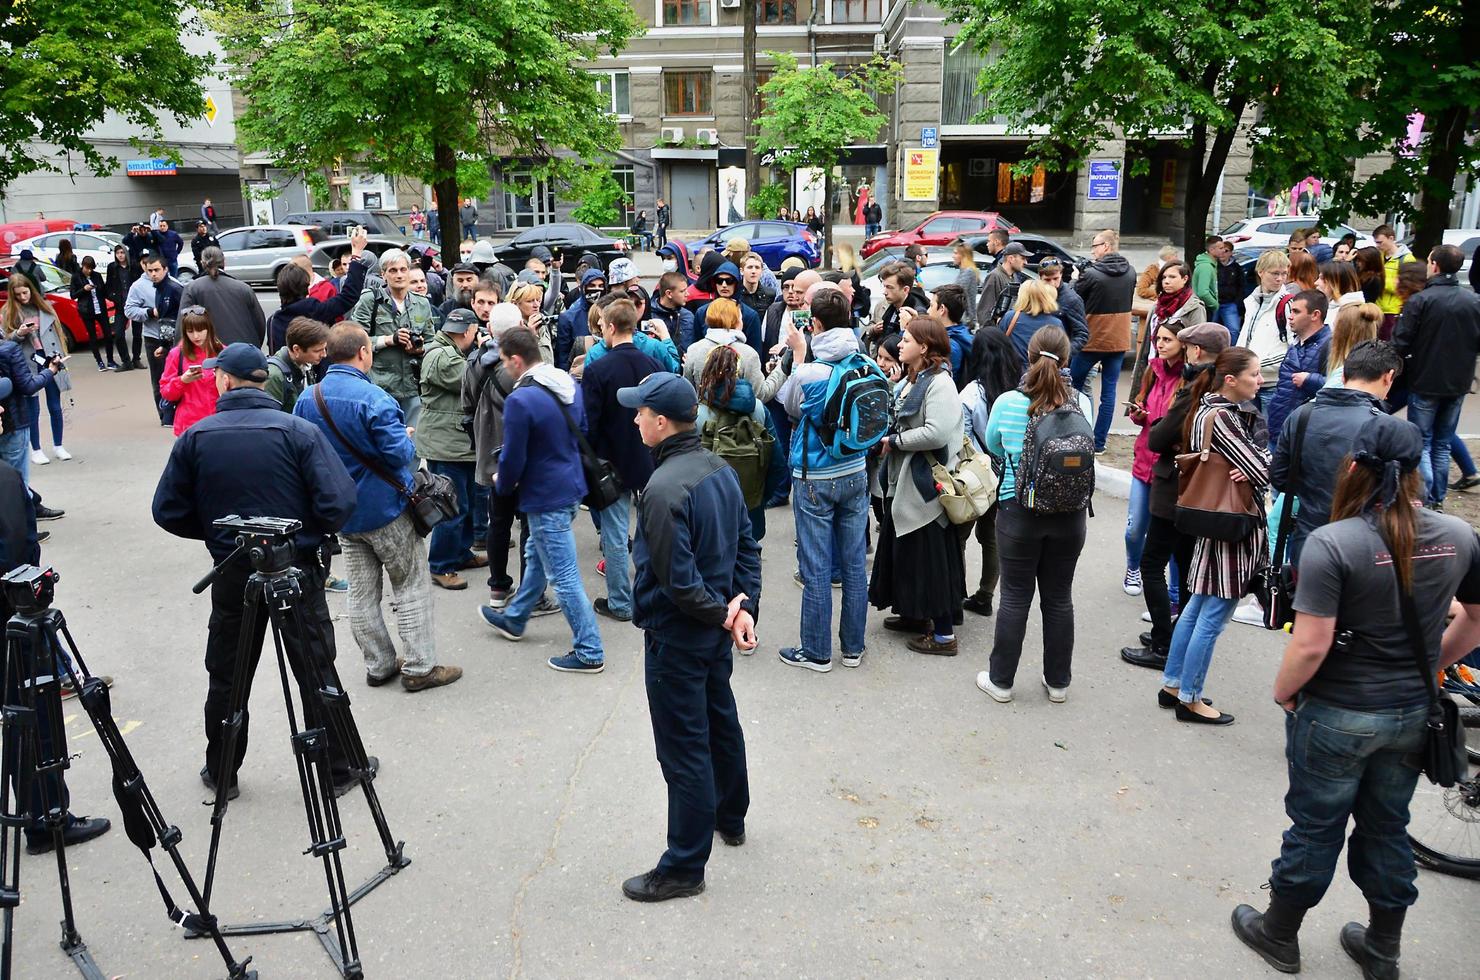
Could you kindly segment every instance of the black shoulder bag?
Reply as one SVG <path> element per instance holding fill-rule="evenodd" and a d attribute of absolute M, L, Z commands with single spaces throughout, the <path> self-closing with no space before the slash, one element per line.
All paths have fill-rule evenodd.
<path fill-rule="evenodd" d="M 1297 570 L 1295 565 L 1287 560 L 1286 551 L 1293 526 L 1293 511 L 1302 472 L 1301 457 L 1306 430 L 1314 410 L 1312 406 L 1306 408 L 1297 421 L 1292 436 L 1289 477 L 1282 504 L 1272 560 L 1256 578 L 1253 593 L 1262 606 L 1264 628 L 1268 630 L 1280 630 L 1294 621 L 1295 611 L 1293 607 Z"/>
<path fill-rule="evenodd" d="M 582 469 L 588 491 L 582 501 L 593 512 L 602 510 L 616 503 L 624 491 L 621 482 L 611 464 L 596 454 L 583 434 L 575 424 L 566 405 L 547 388 L 530 380 L 529 385 L 542 391 L 554 401 L 565 419 L 569 430 L 577 441 Z"/>
<path fill-rule="evenodd" d="M 1429 698 L 1428 714 L 1424 742 L 1420 750 L 1422 769 L 1432 783 L 1449 788 L 1468 777 L 1468 767 L 1465 734 L 1460 722 L 1458 705 L 1451 699 L 1440 695 L 1435 672 L 1427 657 L 1418 615 L 1411 592 L 1403 587 L 1397 563 L 1392 561 L 1402 617 L 1416 665 L 1424 680 Z"/>
<path fill-rule="evenodd" d="M 421 469 L 414 471 L 412 485 L 409 489 L 380 465 L 362 453 L 343 436 L 327 407 L 322 391 L 322 385 L 313 385 L 315 401 L 321 415 L 331 432 L 356 460 L 375 476 L 391 486 L 409 501 L 409 513 L 416 532 L 423 537 L 427 536 L 435 526 L 460 514 L 462 507 L 458 492 L 450 478 Z"/>

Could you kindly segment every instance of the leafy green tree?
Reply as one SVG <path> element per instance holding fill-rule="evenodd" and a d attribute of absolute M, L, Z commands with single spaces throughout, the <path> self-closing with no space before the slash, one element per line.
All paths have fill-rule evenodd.
<path fill-rule="evenodd" d="M 621 219 L 623 206 L 632 203 L 631 198 L 619 184 L 609 165 L 590 167 L 578 174 L 571 186 L 571 196 L 581 201 L 580 205 L 572 211 L 572 219 L 598 227 L 616 225 Z"/>
<path fill-rule="evenodd" d="M 183 121 L 204 115 L 204 100 L 197 82 L 211 66 L 211 58 L 191 55 L 183 48 L 181 37 L 199 33 L 199 24 L 177 0 L 92 0 L 83 8 L 68 0 L 27 0 L 0 4 L 0 154 L 0 192 L 17 177 L 36 171 L 72 172 L 72 155 L 78 156 L 89 170 L 100 175 L 115 170 L 119 161 L 100 153 L 86 138 L 110 110 L 138 129 L 141 146 L 159 137 L 158 115 L 166 112 Z M 42 150 L 47 145 L 60 147 L 65 155 L 60 158 Z"/>
<path fill-rule="evenodd" d="M 800 68 L 794 55 L 772 51 L 767 53 L 774 65 L 774 75 L 759 90 L 764 103 L 755 153 L 775 152 L 777 168 L 791 173 L 800 168 L 818 168 L 824 172 L 824 214 L 826 242 L 832 242 L 834 172 L 844 149 L 861 139 L 874 139 L 889 119 L 877 106 L 876 92 L 891 91 L 901 76 L 899 66 L 880 58 L 859 66 L 839 68 L 826 61 L 814 67 Z M 824 249 L 824 265 L 831 268 L 831 249 Z"/>
<path fill-rule="evenodd" d="M 1186 254 L 1200 253 L 1213 197 L 1244 109 L 1259 105 L 1262 117 L 1248 135 L 1253 154 L 1251 181 L 1285 187 L 1310 174 L 1326 176 L 1348 170 L 1345 131 L 1358 82 L 1373 71 L 1374 59 L 1368 43 L 1371 3 L 1361 0 L 1260 0 L 1256 3 L 1191 3 L 1170 6 L 1114 0 L 1022 0 L 1009 6 L 988 0 L 941 0 L 950 17 L 963 25 L 960 38 L 994 59 L 982 71 L 977 89 L 987 100 L 986 114 L 1006 114 L 1017 127 L 1044 127 L 1047 134 L 1032 142 L 1026 167 L 1041 163 L 1053 171 L 1082 166 L 1102 142 L 1122 135 L 1129 140 L 1150 139 L 1155 133 L 1180 132 L 1193 157 L 1184 202 Z M 1140 158 L 1131 173 L 1145 173 L 1149 162 Z"/>
<path fill-rule="evenodd" d="M 603 158 L 621 144 L 607 99 L 598 92 L 587 62 L 606 52 L 615 53 L 643 29 L 625 0 L 524 0 L 473 5 L 453 0 L 215 0 L 208 21 L 219 32 L 248 107 L 237 122 L 244 150 L 271 152 L 281 167 L 300 173 L 329 169 L 343 159 L 372 172 L 418 177 L 435 188 L 444 241 L 457 241 L 459 200 L 470 165 L 487 173 L 496 163 L 527 162 L 532 182 L 548 178 L 567 185 L 589 161 Z"/>
<path fill-rule="evenodd" d="M 760 185 L 749 195 L 747 203 L 747 216 L 751 218 L 772 218 L 782 206 L 787 203 L 789 196 L 789 187 L 784 181 L 772 181 Z"/>

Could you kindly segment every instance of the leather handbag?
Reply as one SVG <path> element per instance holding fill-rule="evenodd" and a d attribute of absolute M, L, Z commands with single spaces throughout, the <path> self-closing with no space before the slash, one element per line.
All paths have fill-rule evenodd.
<path fill-rule="evenodd" d="M 378 463 L 361 452 L 343 436 L 327 407 L 320 385 L 313 385 L 315 402 L 325 423 L 337 439 L 358 462 L 379 479 L 391 486 L 409 502 L 408 513 L 418 535 L 425 537 L 439 524 L 460 514 L 462 510 L 461 500 L 455 485 L 447 476 L 419 469 L 414 472 L 412 484 L 409 489 Z"/>
<path fill-rule="evenodd" d="M 1216 413 L 1210 412 L 1204 425 L 1203 449 L 1199 452 L 1179 454 L 1175 457 L 1179 470 L 1179 489 L 1174 523 L 1178 531 L 1191 536 L 1227 542 L 1241 541 L 1255 530 L 1262 517 L 1254 500 L 1253 487 L 1246 481 L 1234 481 L 1231 476 L 1235 468 L 1226 457 L 1212 448 L 1212 434 Z"/>
<path fill-rule="evenodd" d="M 1291 440 L 1289 474 L 1281 507 L 1275 546 L 1271 562 L 1257 573 L 1252 591 L 1262 606 L 1264 628 L 1271 630 L 1280 630 L 1293 623 L 1295 612 L 1293 605 L 1297 567 L 1288 560 L 1286 552 L 1293 523 L 1295 492 L 1300 485 L 1301 455 L 1305 433 L 1314 407 L 1304 408 L 1297 420 Z"/>

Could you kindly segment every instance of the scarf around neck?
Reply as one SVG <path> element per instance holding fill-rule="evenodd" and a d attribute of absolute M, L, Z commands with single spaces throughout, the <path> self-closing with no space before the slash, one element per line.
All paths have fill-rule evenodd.
<path fill-rule="evenodd" d="M 1176 293 L 1164 293 L 1158 296 L 1155 311 L 1159 320 L 1164 321 L 1168 319 L 1187 303 L 1191 295 L 1191 287 L 1189 283 Z"/>

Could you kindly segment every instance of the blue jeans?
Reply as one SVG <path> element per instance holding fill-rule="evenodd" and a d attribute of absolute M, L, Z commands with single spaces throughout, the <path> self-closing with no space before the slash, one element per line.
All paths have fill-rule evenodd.
<path fill-rule="evenodd" d="M 1421 747 L 1426 723 L 1427 705 L 1370 711 L 1346 708 L 1311 697 L 1301 697 L 1296 711 L 1285 716 L 1289 786 L 1284 803 L 1292 824 L 1284 834 L 1280 855 L 1272 864 L 1271 891 L 1300 908 L 1312 908 L 1321 901 L 1334 876 L 1349 818 L 1356 819 L 1347 855 L 1348 873 L 1370 904 L 1387 910 L 1413 906 L 1418 896 L 1413 854 L 1406 834 L 1410 802 L 1421 772 L 1404 758 Z"/>
<path fill-rule="evenodd" d="M 624 491 L 616 502 L 598 513 L 601 548 L 606 562 L 605 573 L 608 606 L 613 612 L 630 615 L 632 611 L 632 586 L 629 550 L 630 508 L 632 494 Z"/>
<path fill-rule="evenodd" d="M 0 459 L 7 463 L 19 473 L 24 483 L 29 487 L 29 430 L 21 429 L 0 437 Z"/>
<path fill-rule="evenodd" d="M 1463 440 L 1456 434 L 1450 440 L 1451 457 L 1453 462 L 1458 465 L 1463 477 L 1468 477 L 1477 473 L 1477 467 Z"/>
<path fill-rule="evenodd" d="M 576 657 L 586 663 L 603 663 L 604 654 L 594 612 L 587 597 L 579 570 L 575 537 L 571 524 L 578 508 L 573 505 L 564 509 L 526 515 L 530 533 L 525 548 L 525 569 L 519 587 L 504 613 L 504 618 L 515 631 L 522 632 L 547 583 L 553 584 L 557 600 L 572 632 Z"/>
<path fill-rule="evenodd" d="M 1230 346 L 1236 343 L 1242 326 L 1241 306 L 1237 303 L 1220 303 L 1217 307 L 1213 319 L 1228 329 L 1230 336 Z"/>
<path fill-rule="evenodd" d="M 58 446 L 63 445 L 63 414 L 60 390 L 54 378 L 46 383 L 44 390 L 50 423 L 53 445 Z M 41 394 L 30 395 L 31 420 L 29 430 L 31 449 L 40 450 L 40 404 Z"/>
<path fill-rule="evenodd" d="M 834 555 L 841 566 L 842 605 L 839 629 L 840 649 L 847 654 L 863 652 L 867 610 L 867 574 L 866 535 L 869 507 L 867 473 L 860 472 L 833 479 L 793 479 L 792 497 L 800 572 L 804 583 L 801 612 L 801 649 L 806 656 L 819 662 L 831 660 L 832 583 Z"/>
<path fill-rule="evenodd" d="M 472 223 L 464 223 L 462 226 L 462 235 L 464 240 L 476 240 L 477 236 L 477 227 L 476 222 Z"/>
<path fill-rule="evenodd" d="M 1455 435 L 1463 402 L 1463 396 L 1435 398 L 1411 392 L 1407 408 L 1407 418 L 1419 428 L 1423 437 L 1424 451 L 1420 461 L 1420 470 L 1427 486 L 1428 501 L 1442 503 L 1447 493 L 1452 439 Z"/>
<path fill-rule="evenodd" d="M 1094 426 L 1095 451 L 1104 449 L 1113 418 L 1119 378 L 1125 356 L 1124 352 L 1080 352 L 1071 357 L 1071 381 L 1074 388 L 1083 391 L 1086 378 L 1095 362 L 1101 365 L 1100 399 Z"/>
<path fill-rule="evenodd" d="M 1126 564 L 1127 570 L 1139 570 L 1150 516 L 1149 506 L 1150 484 L 1137 478 L 1132 478 L 1129 496 L 1125 536 Z"/>
<path fill-rule="evenodd" d="M 1182 597 L 1183 603 L 1173 634 L 1163 678 L 1164 687 L 1179 689 L 1179 698 L 1183 704 L 1193 704 L 1199 699 L 1217 640 L 1238 604 L 1238 599 L 1227 599 L 1200 593 Z"/>
<path fill-rule="evenodd" d="M 429 542 L 429 563 L 432 574 L 456 573 L 474 556 L 471 547 L 475 534 L 479 498 L 487 496 L 488 488 L 479 486 L 475 479 L 475 464 L 471 462 L 428 460 L 428 468 L 431 473 L 445 475 L 452 480 L 458 495 L 460 511 L 457 517 L 444 521 L 433 528 Z"/>

